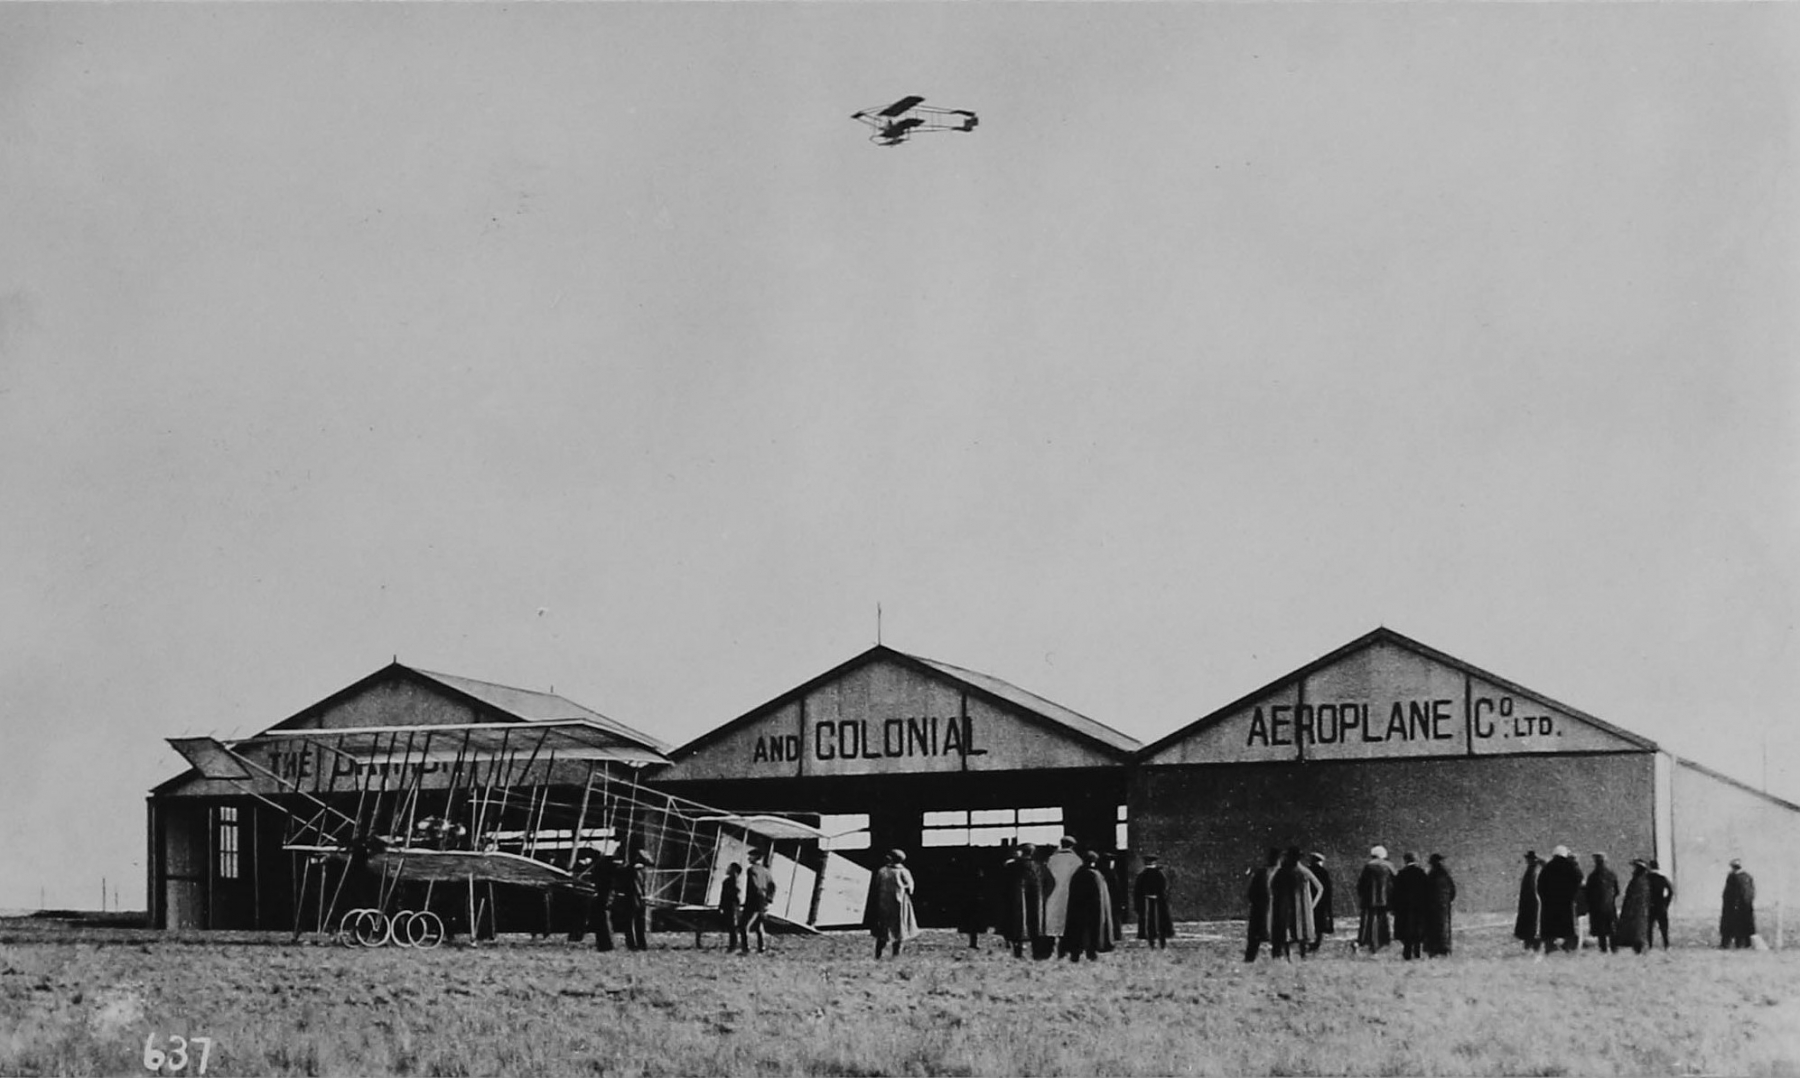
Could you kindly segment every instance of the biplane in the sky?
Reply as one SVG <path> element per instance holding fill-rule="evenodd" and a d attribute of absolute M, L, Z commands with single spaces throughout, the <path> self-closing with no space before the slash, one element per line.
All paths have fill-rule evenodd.
<path fill-rule="evenodd" d="M 203 780 L 274 808 L 287 820 L 280 850 L 293 859 L 293 937 L 308 931 L 366 945 L 433 946 L 463 931 L 473 940 L 493 932 L 502 908 L 512 929 L 524 924 L 536 933 L 580 929 L 598 891 L 607 889 L 603 868 L 641 854 L 649 864 L 651 912 L 664 927 L 710 928 L 728 864 L 756 849 L 766 853 L 779 886 L 771 926 L 796 932 L 860 922 L 869 871 L 828 849 L 830 836 L 800 819 L 729 814 L 639 784 L 638 770 L 661 759 L 594 720 L 578 719 L 320 729 L 274 729 L 231 743 L 205 737 L 169 739 Z"/>
<path fill-rule="evenodd" d="M 883 146 L 895 146 L 904 143 L 916 134 L 940 131 L 970 132 L 979 122 L 975 112 L 961 109 L 946 109 L 923 105 L 924 97 L 914 95 L 901 98 L 888 106 L 857 111 L 851 117 L 874 130 L 869 140 Z"/>

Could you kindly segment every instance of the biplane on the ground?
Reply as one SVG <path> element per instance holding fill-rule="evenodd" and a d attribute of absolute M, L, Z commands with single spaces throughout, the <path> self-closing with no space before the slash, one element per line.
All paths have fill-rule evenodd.
<path fill-rule="evenodd" d="M 232 744 L 209 738 L 169 739 L 202 776 L 277 809 L 287 820 L 281 847 L 292 859 L 294 939 L 308 930 L 361 943 L 430 947 L 459 932 L 474 940 L 503 930 L 547 934 L 585 930 L 596 889 L 582 851 L 612 864 L 642 853 L 650 867 L 649 904 L 658 927 L 713 928 L 727 866 L 757 848 L 767 854 L 779 886 L 770 927 L 803 932 L 859 922 L 870 873 L 828 847 L 830 836 L 800 819 L 728 813 L 649 788 L 637 781 L 642 767 L 660 760 L 591 720 L 568 719 L 507 723 L 319 729 L 275 729 Z"/>
<path fill-rule="evenodd" d="M 887 106 L 862 110 L 852 114 L 852 118 L 873 129 L 870 141 L 885 146 L 896 146 L 908 141 L 914 134 L 941 131 L 971 132 L 979 122 L 976 112 L 959 109 L 946 109 L 924 105 L 922 96 L 913 95 L 902 98 Z"/>

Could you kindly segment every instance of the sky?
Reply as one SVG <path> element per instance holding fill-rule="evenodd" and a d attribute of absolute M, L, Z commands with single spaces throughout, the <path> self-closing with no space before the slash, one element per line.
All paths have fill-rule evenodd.
<path fill-rule="evenodd" d="M 142 909 L 146 790 L 184 768 L 164 737 L 253 734 L 391 662 L 557 693 L 678 745 L 861 652 L 885 644 L 997 676 L 1149 742 L 1382 624 L 1787 798 L 1800 800 L 1800 259 L 1800 10 L 1788 4 L 595 4 L 535 5 L 0 5 L 0 725 L 0 907 L 98 906 L 102 882 Z M 882 149 L 849 114 L 909 94 L 980 113 L 980 127 Z"/>

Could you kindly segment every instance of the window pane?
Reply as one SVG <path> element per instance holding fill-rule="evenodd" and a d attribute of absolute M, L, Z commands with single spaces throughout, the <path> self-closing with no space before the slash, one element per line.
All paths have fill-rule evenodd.
<path fill-rule="evenodd" d="M 1117 806 L 1116 820 L 1123 822 L 1128 820 L 1128 805 L 1121 804 Z"/>
<path fill-rule="evenodd" d="M 1019 810 L 1019 823 L 1060 823 L 1063 817 L 1061 807 L 1050 807 L 1046 808 L 1028 808 Z"/>
<path fill-rule="evenodd" d="M 969 834 L 969 845 L 979 847 L 1008 845 L 1013 842 L 1016 829 L 1010 825 L 999 827 L 971 828 Z"/>
<path fill-rule="evenodd" d="M 1042 844 L 1053 845 L 1059 842 L 1063 833 L 1062 826 L 1058 823 L 1023 826 L 1018 829 L 1018 841 L 1034 844 Z"/>
<path fill-rule="evenodd" d="M 963 846 L 968 845 L 968 830 L 964 828 L 946 828 L 933 830 L 925 830 L 922 834 L 921 842 L 923 846 L 930 847 Z"/>
<path fill-rule="evenodd" d="M 971 825 L 987 825 L 1010 824 L 1015 823 L 1016 810 L 1010 809 L 988 809 L 971 811 Z"/>
<path fill-rule="evenodd" d="M 925 812 L 923 816 L 923 824 L 926 828 L 939 827 L 966 827 L 968 820 L 968 813 L 962 809 L 953 811 L 941 811 Z"/>
<path fill-rule="evenodd" d="M 1119 822 L 1115 827 L 1115 849 L 1122 850 L 1129 849 L 1128 836 L 1128 824 L 1125 822 Z"/>
<path fill-rule="evenodd" d="M 821 848 L 826 850 L 835 851 L 862 850 L 870 848 L 871 842 L 870 831 L 863 830 L 840 835 L 836 837 L 822 841 Z"/>

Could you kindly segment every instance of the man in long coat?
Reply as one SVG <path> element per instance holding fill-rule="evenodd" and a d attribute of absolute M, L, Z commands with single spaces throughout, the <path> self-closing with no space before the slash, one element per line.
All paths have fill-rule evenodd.
<path fill-rule="evenodd" d="M 1584 879 L 1580 867 L 1574 860 L 1566 846 L 1558 845 L 1553 851 L 1552 857 L 1544 865 L 1538 877 L 1539 918 L 1541 938 L 1546 952 L 1558 941 L 1566 952 L 1575 950 L 1579 942 L 1576 912 L 1578 897 L 1584 890 Z"/>
<path fill-rule="evenodd" d="M 1103 875 L 1099 869 L 1097 853 L 1090 850 L 1081 855 L 1083 865 L 1072 875 L 1068 889 L 1064 943 L 1066 953 L 1072 962 L 1078 962 L 1083 954 L 1091 961 L 1097 960 L 1098 953 L 1113 950 L 1112 900 Z"/>
<path fill-rule="evenodd" d="M 1023 957 L 1026 946 L 1043 935 L 1044 896 L 1039 886 L 1037 867 L 1032 859 L 1032 848 L 1028 845 L 1020 845 L 1015 849 L 1013 857 L 1002 866 L 997 911 L 997 930 L 1012 946 L 1014 957 Z"/>
<path fill-rule="evenodd" d="M 1650 885 L 1647 862 L 1642 859 L 1633 859 L 1630 864 L 1634 872 L 1625 886 L 1613 935 L 1613 948 L 1628 947 L 1638 954 L 1646 953 L 1649 937 L 1649 915 Z"/>
<path fill-rule="evenodd" d="M 1456 885 L 1441 854 L 1435 852 L 1429 856 L 1428 884 L 1426 900 L 1424 931 L 1424 947 L 1426 955 L 1433 957 L 1447 956 L 1452 953 L 1453 933 L 1453 904 L 1456 897 Z"/>
<path fill-rule="evenodd" d="M 1273 923 L 1272 882 L 1280 860 L 1280 851 L 1271 849 L 1268 853 L 1266 865 L 1250 869 L 1247 893 L 1249 911 L 1247 922 L 1247 938 L 1244 962 L 1255 962 L 1262 943 L 1273 939 Z"/>
<path fill-rule="evenodd" d="M 1600 951 L 1605 954 L 1613 950 L 1613 935 L 1616 927 L 1617 909 L 1620 887 L 1616 873 L 1608 866 L 1605 853 L 1594 853 L 1592 857 L 1594 868 L 1587 878 L 1585 885 L 1590 934 L 1597 939 Z"/>
<path fill-rule="evenodd" d="M 1369 861 L 1363 867 L 1357 883 L 1360 918 L 1357 946 L 1376 953 L 1390 942 L 1389 910 L 1395 873 L 1392 864 L 1388 861 L 1385 847 L 1378 845 L 1371 848 Z"/>
<path fill-rule="evenodd" d="M 1148 854 L 1143 857 L 1145 865 L 1135 880 L 1135 909 L 1139 939 L 1149 942 L 1152 947 L 1166 949 L 1168 939 L 1174 934 L 1168 896 L 1168 880 L 1157 855 Z"/>
<path fill-rule="evenodd" d="M 1756 934 L 1755 911 L 1755 887 L 1753 877 L 1742 868 L 1741 860 L 1733 859 L 1730 863 L 1731 869 L 1724 884 L 1720 929 L 1722 948 L 1750 948 L 1753 944 L 1752 937 Z"/>
<path fill-rule="evenodd" d="M 1270 930 L 1271 956 L 1290 959 L 1293 947 L 1298 943 L 1303 958 L 1312 932 L 1314 910 L 1319 894 L 1319 881 L 1301 862 L 1299 848 L 1290 847 L 1283 856 L 1270 884 L 1271 923 Z"/>
<path fill-rule="evenodd" d="M 647 950 L 649 929 L 650 864 L 646 855 L 640 850 L 633 854 L 630 866 L 625 876 L 625 887 L 621 897 L 626 917 L 626 943 L 629 950 L 639 951 Z"/>
<path fill-rule="evenodd" d="M 1521 941 L 1525 949 L 1536 952 L 1540 946 L 1538 881 L 1542 863 L 1534 849 L 1524 853 L 1526 865 L 1520 883 L 1514 936 Z"/>
<path fill-rule="evenodd" d="M 886 946 L 891 943 L 894 956 L 898 958 L 903 943 L 918 937 L 920 933 L 912 901 L 915 885 L 911 872 L 904 866 L 905 852 L 895 849 L 886 853 L 884 865 L 873 874 L 865 910 L 865 923 L 875 940 L 875 958 L 879 960 Z"/>
<path fill-rule="evenodd" d="M 1648 878 L 1650 931 L 1647 943 L 1653 947 L 1656 929 L 1660 929 L 1665 951 L 1669 950 L 1669 912 L 1675 894 L 1673 885 L 1668 876 L 1662 872 L 1656 859 L 1649 859 L 1648 864 Z"/>
<path fill-rule="evenodd" d="M 1333 909 L 1333 884 L 1322 853 L 1315 852 L 1310 854 L 1308 868 L 1319 883 L 1319 895 L 1314 907 L 1313 936 L 1309 949 L 1316 953 L 1321 947 L 1324 935 L 1335 934 L 1335 921 Z"/>
<path fill-rule="evenodd" d="M 1403 959 L 1411 960 L 1422 956 L 1428 903 L 1429 880 L 1423 867 L 1418 864 L 1416 853 L 1408 852 L 1404 858 L 1404 865 L 1395 876 L 1392 892 L 1392 905 L 1394 917 L 1394 935 L 1403 944 Z"/>
<path fill-rule="evenodd" d="M 1103 852 L 1100 856 L 1098 867 L 1108 887 L 1111 904 L 1111 921 L 1115 945 L 1123 939 L 1123 928 L 1129 913 L 1129 890 L 1125 885 L 1125 863 L 1123 854 Z"/>
<path fill-rule="evenodd" d="M 1061 942 L 1066 933 L 1068 904 L 1070 897 L 1069 883 L 1076 872 L 1083 864 L 1083 858 L 1075 850 L 1076 840 L 1070 836 L 1064 836 L 1056 853 L 1052 854 L 1046 864 L 1055 885 L 1046 898 L 1045 923 L 1046 935 L 1058 939 L 1058 955 L 1066 954 L 1066 945 Z"/>

